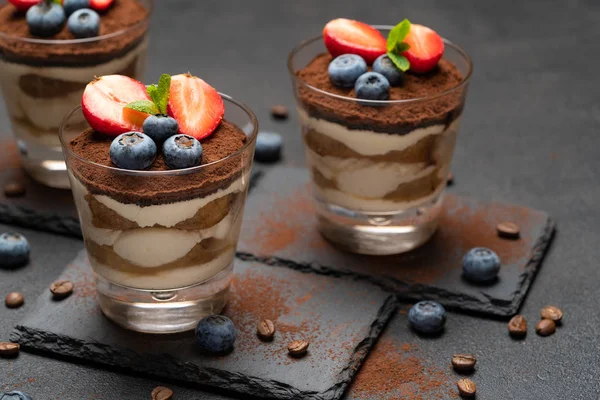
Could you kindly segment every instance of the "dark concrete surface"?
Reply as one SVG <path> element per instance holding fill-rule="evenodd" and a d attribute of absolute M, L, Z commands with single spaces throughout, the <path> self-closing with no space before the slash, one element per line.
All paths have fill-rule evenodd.
<path fill-rule="evenodd" d="M 341 16 L 363 19 L 368 22 L 392 24 L 405 18 L 433 27 L 443 35 L 466 48 L 476 64 L 453 165 L 456 184 L 452 191 L 481 199 L 513 203 L 547 211 L 558 222 L 559 232 L 521 311 L 530 320 L 527 340 L 517 343 L 506 338 L 505 322 L 450 313 L 444 335 L 436 339 L 421 339 L 404 329 L 390 331 L 403 343 L 403 336 L 416 341 L 426 361 L 446 366 L 449 353 L 473 351 L 480 359 L 474 379 L 478 386 L 478 399 L 597 399 L 600 395 L 600 355 L 598 299 L 600 295 L 600 270 L 598 266 L 600 234 L 600 164 L 598 160 L 600 117 L 600 81 L 597 70 L 600 31 L 600 2 L 589 0 L 502 2 L 432 0 L 410 1 L 305 0 L 296 2 L 280 1 L 221 1 L 171 0 L 158 2 L 153 21 L 147 79 L 154 82 L 162 72 L 177 73 L 191 71 L 227 93 L 248 103 L 257 112 L 262 128 L 280 131 L 285 137 L 285 164 L 303 165 L 298 124 L 295 115 L 286 124 L 269 120 L 269 107 L 276 102 L 293 107 L 293 99 L 285 65 L 285 55 L 296 42 L 318 33 L 329 19 Z M 0 360 L 0 382 L 9 388 L 19 386 L 37 399 L 148 399 L 152 387 L 165 383 L 176 391 L 176 399 L 216 399 L 220 397 L 182 386 L 23 353 L 16 361 Z M 56 236 L 34 251 L 44 255 L 36 268 L 0 274 L 0 289 L 3 293 L 20 289 L 29 300 L 37 298 L 79 248 L 79 240 Z M 540 338 L 531 332 L 541 306 L 554 303 L 565 311 L 564 325 L 552 337 Z M 0 338 L 7 338 L 11 329 L 34 305 L 31 300 L 20 310 L 0 309 Z M 0 106 L 0 131 L 10 131 L 4 108 Z M 72 243 L 73 252 L 61 253 L 64 243 Z M 23 230 L 32 237 L 44 234 Z"/>

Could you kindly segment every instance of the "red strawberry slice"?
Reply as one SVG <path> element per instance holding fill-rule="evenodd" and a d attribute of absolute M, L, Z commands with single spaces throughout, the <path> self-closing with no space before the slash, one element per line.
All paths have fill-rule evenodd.
<path fill-rule="evenodd" d="M 90 7 L 95 10 L 98 11 L 104 11 L 110 7 L 113 4 L 114 0 L 90 0 Z"/>
<path fill-rule="evenodd" d="M 15 6 L 18 10 L 22 11 L 26 11 L 33 6 L 42 2 L 44 0 L 9 0 L 9 2 Z"/>
<path fill-rule="evenodd" d="M 410 45 L 410 49 L 402 54 L 410 61 L 410 71 L 418 73 L 423 73 L 431 71 L 436 67 L 444 52 L 444 44 L 441 37 L 433 30 L 422 25 L 412 24 L 409 33 L 404 42 Z"/>
<path fill-rule="evenodd" d="M 128 77 L 120 75 L 107 75 L 96 79 L 87 85 L 82 97 L 82 109 L 85 117 L 92 128 L 97 131 L 112 136 L 117 136 L 122 133 L 134 130 L 141 131 L 141 125 L 127 118 L 124 112 L 124 106 L 132 102 L 140 100 L 150 100 L 146 91 L 146 87 L 140 82 Z"/>
<path fill-rule="evenodd" d="M 181 74 L 171 77 L 170 95 L 168 106 L 168 114 L 178 121 L 180 133 L 192 136 L 199 140 L 208 137 L 216 129 L 223 119 L 224 113 L 224 104 L 222 99 L 216 90 L 200 78 L 187 74 Z"/>
<path fill-rule="evenodd" d="M 358 21 L 340 18 L 341 19 L 335 19 L 327 23 L 323 31 L 324 43 L 330 54 L 334 57 L 344 54 L 356 54 L 364 58 L 369 65 L 379 56 L 386 53 L 386 40 L 378 30 L 367 24 Z"/>

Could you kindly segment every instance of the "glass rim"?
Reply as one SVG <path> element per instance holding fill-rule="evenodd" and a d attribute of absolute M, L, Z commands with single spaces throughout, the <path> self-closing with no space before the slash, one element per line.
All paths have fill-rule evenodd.
<path fill-rule="evenodd" d="M 188 168 L 161 171 L 131 170 L 104 165 L 86 159 L 74 152 L 68 145 L 63 136 L 63 132 L 70 118 L 76 113 L 83 110 L 81 105 L 77 106 L 64 116 L 59 127 L 59 139 L 64 152 L 70 156 L 86 164 L 123 174 L 134 175 L 139 175 L 148 177 L 157 176 L 182 175 L 193 173 L 218 165 L 241 154 L 251 146 L 257 139 L 259 126 L 257 118 L 253 112 L 246 104 L 218 91 L 222 99 L 230 102 L 244 111 L 248 116 L 253 126 L 252 132 L 247 141 L 242 147 L 233 153 L 221 159 L 205 164 Z"/>
<path fill-rule="evenodd" d="M 154 0 L 145 0 L 148 4 L 148 15 L 144 19 L 133 25 L 123 29 L 104 35 L 87 38 L 73 39 L 68 39 L 64 40 L 56 39 L 31 38 L 11 35 L 0 31 L 0 38 L 10 40 L 41 45 L 67 45 L 82 44 L 98 42 L 120 36 L 138 28 L 149 22 L 151 16 L 154 8 Z M 0 4 L 8 3 L 8 1 L 2 1 Z"/>
<path fill-rule="evenodd" d="M 431 100 L 448 95 L 466 86 L 470 79 L 473 69 L 473 63 L 466 51 L 446 38 L 442 38 L 444 45 L 450 47 L 466 60 L 467 64 L 468 70 L 460 83 L 453 87 L 442 92 L 422 97 L 406 99 L 388 100 L 373 100 L 361 99 L 335 94 L 308 84 L 297 76 L 292 64 L 296 55 L 307 46 L 323 39 L 323 34 L 304 40 L 296 45 L 288 55 L 287 63 L 287 67 L 293 81 L 301 84 L 309 89 L 329 97 L 340 100 L 359 103 L 362 105 L 379 105 L 384 104 L 388 105 L 401 104 L 409 104 L 415 102 L 419 102 Z M 387 25 L 371 25 L 378 30 L 390 30 L 395 26 Z"/>

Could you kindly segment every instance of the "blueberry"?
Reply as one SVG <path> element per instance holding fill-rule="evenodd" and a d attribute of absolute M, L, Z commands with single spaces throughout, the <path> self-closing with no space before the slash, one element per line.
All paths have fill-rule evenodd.
<path fill-rule="evenodd" d="M 259 132 L 257 138 L 254 159 L 260 162 L 275 162 L 279 160 L 281 155 L 282 142 L 282 138 L 280 134 L 273 132 Z"/>
<path fill-rule="evenodd" d="M 68 16 L 69 16 L 79 9 L 90 8 L 90 0 L 64 0 L 63 5 L 64 11 L 67 17 Z"/>
<path fill-rule="evenodd" d="M 367 64 L 363 58 L 354 54 L 344 54 L 337 57 L 330 62 L 328 69 L 330 80 L 337 86 L 348 88 L 353 87 L 358 77 L 367 72 Z"/>
<path fill-rule="evenodd" d="M 361 75 L 357 80 L 355 84 L 355 92 L 357 98 L 372 100 L 384 100 L 388 99 L 390 86 L 389 82 L 382 74 L 375 72 L 368 72 Z"/>
<path fill-rule="evenodd" d="M 52 36 L 60 32 L 65 24 L 66 16 L 64 10 L 59 4 L 43 1 L 29 9 L 26 14 L 26 18 L 29 28 L 31 34 L 42 37 L 47 37 Z"/>
<path fill-rule="evenodd" d="M 179 135 L 171 136 L 164 142 L 163 151 L 166 163 L 170 169 L 179 169 L 197 166 L 201 164 L 203 150 L 199 141 L 191 136 L 181 134 Z"/>
<path fill-rule="evenodd" d="M 216 354 L 228 352 L 232 350 L 236 339 L 237 333 L 236 329 L 232 321 L 227 317 L 220 315 L 212 315 L 202 319 L 198 324 L 196 328 L 196 335 L 197 343 L 203 351 Z"/>
<path fill-rule="evenodd" d="M 432 301 L 420 301 L 411 308 L 408 315 L 409 322 L 415 331 L 425 334 L 432 334 L 439 333 L 442 329 L 446 320 L 446 313 L 444 307 L 439 303 Z"/>
<path fill-rule="evenodd" d="M 141 170 L 150 166 L 156 156 L 157 148 L 153 140 L 148 136 L 139 132 L 127 132 L 116 137 L 111 144 L 110 149 L 110 157 L 113 164 L 120 168 L 134 170 Z"/>
<path fill-rule="evenodd" d="M 173 118 L 166 115 L 158 114 L 160 115 L 153 115 L 147 118 L 146 119 L 143 124 L 143 132 L 152 138 L 156 143 L 162 143 L 170 137 L 177 134 L 179 129 L 178 122 Z"/>
<path fill-rule="evenodd" d="M 380 56 L 374 61 L 373 66 L 373 71 L 382 74 L 387 79 L 391 86 L 399 86 L 403 83 L 404 76 L 403 72 L 399 69 L 396 66 L 386 54 Z"/>
<path fill-rule="evenodd" d="M 5 267 L 17 267 L 25 264 L 29 261 L 30 247 L 28 241 L 24 236 L 18 233 L 2 233 L 0 236 L 0 266 Z"/>
<path fill-rule="evenodd" d="M 462 265 L 463 273 L 464 277 L 473 282 L 490 282 L 496 278 L 500 269 L 501 263 L 499 258 L 496 253 L 489 249 L 481 247 L 471 249 L 463 258 Z"/>
<path fill-rule="evenodd" d="M 83 8 L 73 12 L 68 19 L 67 25 L 70 32 L 77 38 L 86 38 L 98 36 L 100 28 L 100 17 L 96 11 L 87 8 Z"/>
<path fill-rule="evenodd" d="M 18 391 L 13 391 L 9 392 L 0 392 L 0 400 L 32 400 L 32 398 L 28 395 L 22 392 Z"/>

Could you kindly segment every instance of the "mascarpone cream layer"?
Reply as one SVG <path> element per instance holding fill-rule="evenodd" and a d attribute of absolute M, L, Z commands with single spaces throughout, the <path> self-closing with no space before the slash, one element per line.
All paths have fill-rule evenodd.
<path fill-rule="evenodd" d="M 171 269 L 151 274 L 138 274 L 130 273 L 107 266 L 101 263 L 93 257 L 89 257 L 91 264 L 95 272 L 106 279 L 114 283 L 125 286 L 143 289 L 171 289 L 188 286 L 206 281 L 225 269 L 233 262 L 236 250 L 232 249 L 224 252 L 212 260 L 204 264 Z"/>
<path fill-rule="evenodd" d="M 62 119 L 68 112 L 80 103 L 82 91 L 72 92 L 63 97 L 51 98 L 34 98 L 23 92 L 19 86 L 19 78 L 24 75 L 33 74 L 47 78 L 71 82 L 88 83 L 96 76 L 110 75 L 123 71 L 132 63 L 135 58 L 147 51 L 148 39 L 144 39 L 144 41 L 127 53 L 106 63 L 92 66 L 68 67 L 35 66 L 5 61 L 0 59 L 0 83 L 9 115 L 18 119 L 27 119 L 33 126 L 43 130 L 56 130 L 59 126 Z M 136 69 L 138 75 L 142 75 L 146 57 L 138 57 Z"/>
<path fill-rule="evenodd" d="M 460 118 L 458 118 L 446 129 L 446 126 L 442 124 L 422 128 L 418 128 L 403 135 L 390 134 L 366 130 L 357 130 L 349 129 L 343 125 L 322 119 L 310 117 L 303 109 L 298 108 L 299 118 L 305 129 L 312 129 L 331 138 L 344 144 L 357 153 L 366 156 L 384 155 L 392 151 L 402 151 L 415 144 L 424 138 L 430 135 L 437 135 L 442 134 L 445 130 L 457 130 Z"/>

